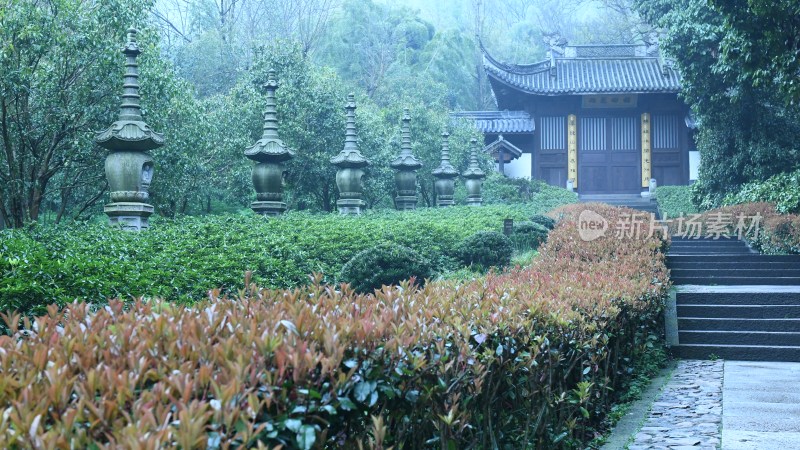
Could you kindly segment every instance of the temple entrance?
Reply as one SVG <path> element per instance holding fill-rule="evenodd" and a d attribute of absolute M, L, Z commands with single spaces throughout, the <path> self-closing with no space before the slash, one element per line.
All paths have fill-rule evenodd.
<path fill-rule="evenodd" d="M 628 193 L 633 194 L 641 192 L 641 146 L 639 116 L 607 116 L 605 117 L 579 117 L 577 125 L 578 140 L 577 144 L 578 162 L 578 192 L 585 194 L 619 194 Z"/>

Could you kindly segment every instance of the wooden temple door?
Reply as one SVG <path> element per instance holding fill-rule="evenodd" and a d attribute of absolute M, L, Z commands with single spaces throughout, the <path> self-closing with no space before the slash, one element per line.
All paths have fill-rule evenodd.
<path fill-rule="evenodd" d="M 638 116 L 612 116 L 608 117 L 579 117 L 577 126 L 578 143 L 578 191 L 583 194 L 632 194 L 641 192 L 641 147 Z"/>

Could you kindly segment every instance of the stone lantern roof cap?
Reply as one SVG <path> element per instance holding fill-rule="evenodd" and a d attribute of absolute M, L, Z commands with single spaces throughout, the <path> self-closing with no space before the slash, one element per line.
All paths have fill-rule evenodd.
<path fill-rule="evenodd" d="M 278 88 L 274 70 L 268 71 L 268 79 L 264 86 L 267 93 L 267 97 L 262 137 L 255 143 L 244 151 L 245 156 L 257 162 L 284 162 L 294 157 L 294 152 L 279 138 L 275 96 L 275 93 Z"/>
<path fill-rule="evenodd" d="M 409 111 L 406 107 L 402 118 L 401 145 L 401 154 L 390 163 L 391 168 L 401 170 L 415 170 L 422 167 L 422 162 L 412 154 L 412 150 L 410 134 L 410 116 Z"/>
<path fill-rule="evenodd" d="M 341 168 L 359 168 L 368 166 L 371 162 L 361 154 L 357 147 L 357 136 L 355 124 L 355 112 L 356 106 L 354 94 L 350 93 L 347 98 L 347 102 L 345 107 L 346 113 L 346 134 L 344 147 L 342 151 L 330 160 L 331 164 Z"/>
<path fill-rule="evenodd" d="M 469 179 L 478 179 L 485 178 L 486 176 L 485 172 L 479 167 L 477 159 L 477 139 L 473 138 L 470 141 L 471 144 L 470 161 L 468 168 L 463 172 L 462 176 Z"/>
<path fill-rule="evenodd" d="M 137 30 L 131 27 L 128 31 L 128 42 L 124 45 L 122 53 L 126 55 L 126 70 L 124 75 L 122 99 L 118 119 L 108 128 L 96 134 L 94 139 L 97 144 L 112 151 L 148 151 L 162 146 L 165 142 L 164 136 L 152 130 L 143 119 L 141 113 L 138 78 L 138 67 L 136 60 L 140 52 L 136 38 Z"/>
<path fill-rule="evenodd" d="M 457 177 L 459 174 L 457 170 L 452 165 L 450 161 L 449 148 L 449 134 L 446 130 L 441 133 L 442 139 L 441 161 L 439 166 L 432 171 L 432 175 L 437 178 L 444 179 Z"/>

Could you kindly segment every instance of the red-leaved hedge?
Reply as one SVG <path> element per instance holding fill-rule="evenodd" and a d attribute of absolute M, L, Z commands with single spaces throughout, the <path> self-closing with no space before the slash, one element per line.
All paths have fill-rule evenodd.
<path fill-rule="evenodd" d="M 611 220 L 625 211 L 597 204 L 568 206 L 555 212 L 561 219 L 532 265 L 466 283 L 446 282 L 428 283 L 420 290 L 408 284 L 361 296 L 346 288 L 316 284 L 293 290 L 266 290 L 251 286 L 232 299 L 211 292 L 207 301 L 188 307 L 162 302 L 125 304 L 115 301 L 97 312 L 77 303 L 19 327 L 17 317 L 6 319 L 12 335 L 0 337 L 0 448 L 292 448 L 455 449 L 486 448 L 570 448 L 591 437 L 588 430 L 602 418 L 656 329 L 668 282 L 660 237 L 620 240 L 611 235 L 588 243 L 579 240 L 576 223 L 579 212 L 587 207 Z"/>

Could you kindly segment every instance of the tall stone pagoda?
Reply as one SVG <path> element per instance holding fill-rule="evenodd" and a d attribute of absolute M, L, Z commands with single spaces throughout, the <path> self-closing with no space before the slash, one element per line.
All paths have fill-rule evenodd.
<path fill-rule="evenodd" d="M 466 179 L 465 184 L 467 191 L 467 204 L 471 206 L 481 206 L 482 202 L 481 189 L 483 181 L 486 177 L 486 175 L 483 170 L 479 167 L 477 158 L 478 146 L 477 139 L 473 138 L 470 142 L 471 146 L 470 153 L 470 162 L 467 168 L 463 173 L 462 176 Z"/>
<path fill-rule="evenodd" d="M 460 174 L 452 165 L 450 161 L 449 146 L 449 134 L 446 130 L 441 133 L 442 139 L 441 159 L 439 167 L 433 170 L 432 174 L 436 179 L 435 183 L 436 201 L 437 206 L 441 207 L 454 205 L 454 193 L 455 179 Z"/>
<path fill-rule="evenodd" d="M 364 169 L 371 163 L 359 151 L 357 147 L 357 136 L 355 122 L 355 112 L 356 106 L 354 96 L 351 92 L 347 98 L 346 109 L 346 133 L 344 149 L 330 160 L 331 164 L 337 167 L 336 182 L 339 193 L 339 200 L 337 200 L 337 208 L 341 214 L 360 214 L 366 205 L 363 199 L 363 183 Z"/>
<path fill-rule="evenodd" d="M 262 137 L 253 145 L 245 150 L 244 155 L 255 162 L 252 172 L 252 179 L 258 198 L 251 204 L 251 208 L 257 213 L 269 216 L 281 215 L 286 209 L 286 205 L 283 201 L 283 183 L 284 163 L 294 157 L 294 152 L 287 147 L 279 137 L 275 95 L 278 86 L 274 70 L 269 70 L 268 79 L 264 86 L 266 93 L 266 104 Z"/>
<path fill-rule="evenodd" d="M 416 170 L 422 167 L 422 162 L 412 154 L 412 149 L 410 133 L 410 122 L 411 120 L 408 109 L 404 109 L 402 120 L 401 139 L 401 151 L 398 157 L 391 162 L 389 166 L 397 171 L 395 175 L 395 183 L 396 189 L 395 206 L 397 210 L 416 210 L 417 198 L 416 185 L 417 177 Z"/>
<path fill-rule="evenodd" d="M 165 141 L 163 135 L 151 130 L 142 117 L 140 103 L 137 57 L 141 53 L 136 40 L 137 30 L 130 28 L 128 32 L 128 41 L 121 52 L 126 56 L 126 69 L 123 80 L 123 92 L 118 119 L 108 128 L 95 136 L 95 143 L 109 150 L 105 163 L 105 171 L 109 186 L 111 203 L 105 205 L 104 211 L 108 216 L 112 225 L 117 225 L 126 230 L 139 231 L 149 227 L 148 219 L 155 209 L 147 201 L 149 196 L 148 191 L 153 175 L 153 160 L 148 151 L 161 147 Z"/>

